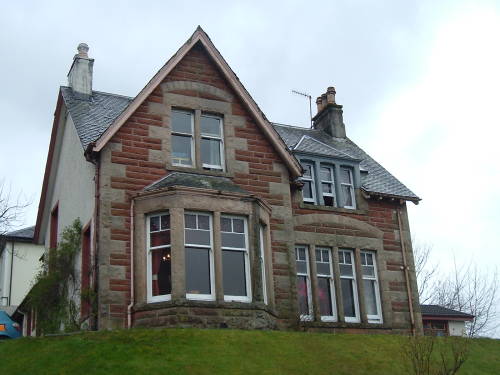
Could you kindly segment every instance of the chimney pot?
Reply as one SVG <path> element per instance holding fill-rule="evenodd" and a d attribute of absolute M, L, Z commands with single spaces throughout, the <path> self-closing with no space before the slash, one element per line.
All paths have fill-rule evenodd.
<path fill-rule="evenodd" d="M 85 43 L 80 43 L 77 48 L 78 52 L 78 57 L 88 58 L 88 56 L 89 46 Z"/>
<path fill-rule="evenodd" d="M 323 110 L 327 105 L 327 94 L 325 93 L 321 95 L 322 104 Z"/>
<path fill-rule="evenodd" d="M 327 90 L 327 103 L 330 104 L 336 104 L 335 99 L 336 91 L 334 87 L 328 87 Z"/>
<path fill-rule="evenodd" d="M 323 107 L 322 103 L 322 99 L 321 97 L 317 97 L 316 101 L 317 107 L 317 111 L 318 113 L 322 111 Z"/>

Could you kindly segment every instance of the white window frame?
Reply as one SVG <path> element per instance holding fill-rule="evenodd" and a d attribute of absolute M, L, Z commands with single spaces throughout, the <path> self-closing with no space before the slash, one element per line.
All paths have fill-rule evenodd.
<path fill-rule="evenodd" d="M 337 317 L 336 298 L 334 278 L 333 265 L 333 253 L 331 247 L 316 246 L 315 251 L 328 251 L 329 258 L 328 262 L 323 261 L 322 255 L 321 253 L 321 258 L 319 261 L 317 255 L 315 259 L 316 263 L 325 263 L 329 264 L 329 268 L 330 272 L 329 274 L 320 274 L 317 270 L 317 276 L 316 274 L 317 279 L 322 278 L 327 278 L 329 282 L 331 294 L 331 301 L 332 315 L 325 316 L 321 315 L 321 320 L 327 322 L 336 322 L 338 318 Z M 318 270 L 318 267 L 315 268 Z"/>
<path fill-rule="evenodd" d="M 224 295 L 224 301 L 227 302 L 233 301 L 242 302 L 251 302 L 252 300 L 251 286 L 250 267 L 249 253 L 248 232 L 248 222 L 247 218 L 243 216 L 231 215 L 221 215 L 220 219 L 226 218 L 231 219 L 238 219 L 243 220 L 244 224 L 245 249 L 239 248 L 228 247 L 222 246 L 222 239 L 221 242 L 221 254 L 223 259 L 223 251 L 236 251 L 244 253 L 245 269 L 246 296 L 238 296 Z M 234 232 L 224 232 L 225 233 L 236 233 Z M 223 232 L 221 228 L 221 236 Z M 224 274 L 222 276 L 224 279 Z"/>
<path fill-rule="evenodd" d="M 308 301 L 309 315 L 303 315 L 305 314 L 300 315 L 300 321 L 313 321 L 313 302 L 312 295 L 311 280 L 310 276 L 311 272 L 310 270 L 309 255 L 309 246 L 305 245 L 295 245 L 295 256 L 297 261 L 297 253 L 298 255 L 297 249 L 301 248 L 305 250 L 305 256 L 306 268 L 307 272 L 306 274 L 298 272 L 296 267 L 296 276 L 306 276 L 306 285 L 308 296 Z"/>
<path fill-rule="evenodd" d="M 342 194 L 342 198 L 344 201 L 344 192 L 342 188 L 342 186 L 348 186 L 352 202 L 352 206 L 343 206 L 343 208 L 354 209 L 356 208 L 356 204 L 354 190 L 354 184 L 352 168 L 345 166 L 341 166 L 340 169 L 341 174 L 343 169 L 344 170 L 348 171 L 349 175 L 349 180 L 350 178 L 351 183 L 346 183 L 342 182 L 342 178 L 340 181 L 340 188 L 341 186 L 340 193 Z"/>
<path fill-rule="evenodd" d="M 216 169 L 221 170 L 225 170 L 224 146 L 224 133 L 223 118 L 220 116 L 201 112 L 199 128 L 200 130 L 200 160 L 202 159 L 201 150 L 201 143 L 203 139 L 211 139 L 220 141 L 220 146 L 219 151 L 220 155 L 221 165 L 215 165 L 202 163 L 202 168 Z M 203 117 L 214 118 L 219 120 L 220 132 L 220 137 L 213 135 L 203 134 L 201 127 L 201 118 Z"/>
<path fill-rule="evenodd" d="M 214 253 L 213 230 L 213 218 L 211 213 L 204 212 L 188 211 L 184 211 L 184 215 L 195 215 L 208 216 L 209 218 L 210 245 L 209 247 L 203 245 L 195 244 L 190 244 L 186 242 L 185 232 L 186 228 L 185 218 L 184 221 L 184 252 L 187 247 L 205 249 L 209 249 L 209 260 L 210 282 L 210 286 L 211 294 L 197 294 L 187 293 L 186 289 L 186 299 L 193 300 L 215 301 L 215 286 L 214 263 Z M 197 224 L 198 222 L 198 216 L 197 218 Z M 187 278 L 187 274 L 185 277 Z"/>
<path fill-rule="evenodd" d="M 268 304 L 267 283 L 265 253 L 266 245 L 264 241 L 264 237 L 265 226 L 260 224 L 259 229 L 259 244 L 261 273 L 262 283 L 263 302 L 267 305 Z"/>
<path fill-rule="evenodd" d="M 367 315 L 368 323 L 383 323 L 383 320 L 381 302 L 379 285 L 378 276 L 378 271 L 376 257 L 376 252 L 367 250 L 362 250 L 360 253 L 361 257 L 361 261 L 362 279 L 374 281 L 375 291 L 375 295 L 376 305 L 378 313 L 377 315 Z M 372 255 L 373 264 L 374 276 L 364 275 L 363 272 L 363 266 L 372 267 L 365 263 L 366 255 Z"/>
<path fill-rule="evenodd" d="M 355 263 L 354 251 L 349 249 L 339 249 L 339 269 L 341 265 L 351 265 L 352 271 L 352 276 L 344 276 L 340 271 L 340 279 L 348 279 L 352 280 L 351 283 L 353 295 L 355 312 L 355 317 L 347 317 L 344 315 L 345 322 L 352 323 L 359 323 L 360 321 L 359 304 L 357 284 L 356 276 Z M 351 254 L 351 264 L 345 263 L 341 257 L 341 252 L 347 252 Z M 342 294 L 342 285 L 340 285 L 340 290 L 342 299 L 342 303 L 344 301 L 344 297 Z"/>
<path fill-rule="evenodd" d="M 196 163 L 195 154 L 195 144 L 194 140 L 195 136 L 194 127 L 194 113 L 190 111 L 186 110 L 178 109 L 172 109 L 171 113 L 176 112 L 187 114 L 189 114 L 191 119 L 191 134 L 187 133 L 179 132 L 173 130 L 173 126 L 172 115 L 171 118 L 171 136 L 172 134 L 171 140 L 172 144 L 171 145 L 171 158 L 173 166 L 177 166 L 190 168 L 194 168 Z M 174 162 L 173 149 L 173 137 L 175 135 L 183 137 L 190 137 L 191 159 L 191 165 L 179 163 Z"/>
<path fill-rule="evenodd" d="M 305 162 L 301 162 L 301 164 L 305 171 L 305 166 L 310 166 L 311 176 L 307 178 L 305 174 L 302 175 L 302 181 L 306 181 L 311 183 L 311 186 L 312 198 L 306 198 L 304 195 L 304 191 L 302 191 L 302 195 L 303 199 L 304 202 L 316 204 L 316 197 L 315 176 L 315 170 L 314 163 L 312 163 L 304 161 Z"/>
<path fill-rule="evenodd" d="M 169 211 L 162 212 L 146 215 L 146 241 L 147 269 L 147 302 L 150 303 L 169 301 L 171 300 L 171 294 L 155 296 L 152 295 L 152 252 L 157 250 L 166 249 L 170 249 L 172 257 L 171 245 L 172 239 L 169 245 L 164 245 L 152 247 L 150 246 L 151 242 L 150 229 L 150 222 L 151 218 L 156 217 L 160 217 L 160 230 L 161 228 L 161 216 L 167 215 L 170 216 Z M 172 236 L 171 225 L 169 230 Z M 172 272 L 172 266 L 171 268 L 171 274 Z"/>
<path fill-rule="evenodd" d="M 319 179 L 320 187 L 320 192 L 322 196 L 322 201 L 323 199 L 322 204 L 325 205 L 324 199 L 323 197 L 327 196 L 328 197 L 332 197 L 334 202 L 334 205 L 328 207 L 337 207 L 338 205 L 336 194 L 336 190 L 334 174 L 335 173 L 334 169 L 334 165 L 332 165 L 320 164 L 320 169 L 319 173 L 320 173 Z M 330 173 L 330 180 L 323 180 L 321 177 L 321 168 L 324 168 L 329 169 Z M 331 185 L 331 187 L 332 193 L 324 193 L 323 190 L 323 183 L 326 183 Z"/>

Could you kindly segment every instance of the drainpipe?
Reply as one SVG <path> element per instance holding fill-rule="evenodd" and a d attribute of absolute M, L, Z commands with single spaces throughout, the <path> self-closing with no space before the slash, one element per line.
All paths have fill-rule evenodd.
<path fill-rule="evenodd" d="M 88 161 L 95 165 L 95 175 L 94 179 L 95 185 L 95 192 L 93 226 L 93 235 L 94 257 L 94 270 L 93 279 L 94 289 L 96 293 L 96 303 L 98 311 L 96 313 L 94 325 L 95 330 L 98 330 L 99 324 L 99 290 L 98 286 L 99 282 L 99 253 L 98 249 L 99 217 L 100 189 L 100 162 L 99 158 L 90 154 L 86 157 Z"/>
<path fill-rule="evenodd" d="M 12 241 L 11 258 L 10 276 L 9 291 L 8 306 L 12 305 L 12 293 L 12 286 L 13 270 L 14 252 L 15 248 L 14 243 L 14 241 Z"/>
<path fill-rule="evenodd" d="M 411 326 L 412 335 L 414 336 L 416 335 L 415 324 L 415 320 L 413 308 L 413 302 L 411 286 L 409 272 L 409 268 L 407 264 L 406 253 L 406 248 L 403 236 L 400 208 L 397 209 L 398 222 L 399 226 L 400 240 L 402 251 L 403 263 L 403 267 L 405 275 L 407 289 Z"/>
<path fill-rule="evenodd" d="M 132 316 L 131 311 L 134 304 L 134 202 L 135 204 L 134 198 L 131 198 L 130 211 L 130 270 L 131 268 L 130 275 L 130 303 L 127 308 L 127 328 L 130 329 L 132 325 Z"/>

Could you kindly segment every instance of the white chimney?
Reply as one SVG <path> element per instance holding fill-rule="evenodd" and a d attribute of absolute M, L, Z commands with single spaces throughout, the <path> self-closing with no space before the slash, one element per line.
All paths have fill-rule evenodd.
<path fill-rule="evenodd" d="M 92 94 L 92 85 L 93 67 L 94 59 L 89 59 L 88 54 L 89 46 L 84 43 L 80 43 L 77 48 L 78 52 L 74 57 L 72 65 L 68 74 L 68 85 L 72 88 L 75 95 L 81 99 L 85 99 L 89 100 Z"/>

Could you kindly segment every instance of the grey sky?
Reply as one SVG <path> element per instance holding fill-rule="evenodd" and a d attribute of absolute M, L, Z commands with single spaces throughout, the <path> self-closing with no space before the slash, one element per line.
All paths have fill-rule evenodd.
<path fill-rule="evenodd" d="M 493 1 L 330 1 L 306 3 L 302 1 L 276 3 L 252 1 L 245 5 L 232 0 L 208 5 L 206 1 L 192 1 L 176 5 L 163 1 L 136 2 L 112 1 L 8 3 L 0 6 L 0 80 L 1 146 L 0 175 L 13 189 L 33 198 L 34 202 L 25 219 L 25 224 L 34 224 L 59 84 L 64 84 L 77 44 L 83 41 L 89 44 L 91 57 L 95 58 L 93 89 L 134 96 L 200 24 L 271 121 L 308 126 L 308 105 L 304 98 L 290 94 L 291 88 L 307 92 L 316 97 L 332 84 L 337 88 L 337 101 L 344 106 L 344 118 L 349 136 L 424 200 L 410 209 L 411 230 L 419 239 L 433 244 L 435 260 L 446 270 L 454 253 L 459 262 L 467 263 L 472 259 L 488 269 L 500 264 L 499 238 L 500 218 L 500 160 L 498 107 L 500 80 L 500 5 Z"/>

